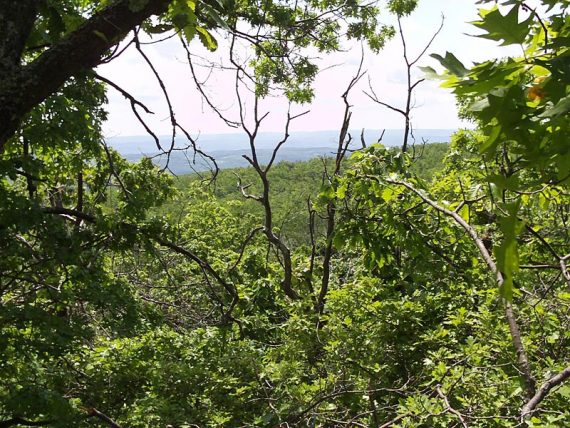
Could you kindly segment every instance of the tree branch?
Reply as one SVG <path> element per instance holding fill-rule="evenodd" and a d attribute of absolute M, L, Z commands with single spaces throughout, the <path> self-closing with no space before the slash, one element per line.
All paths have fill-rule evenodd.
<path fill-rule="evenodd" d="M 0 80 L 13 73 L 20 67 L 21 60 L 24 50 L 26 42 L 33 27 L 34 22 L 36 18 L 39 2 L 35 0 L 0 0 Z"/>
<path fill-rule="evenodd" d="M 447 396 L 445 395 L 439 386 L 438 385 L 436 389 L 437 393 L 444 402 L 446 407 L 446 410 L 455 415 L 459 420 L 461 424 L 464 428 L 468 428 L 468 426 L 465 420 L 465 419 L 461 413 L 452 407 Z"/>
<path fill-rule="evenodd" d="M 202 259 L 191 251 L 181 246 L 161 237 L 151 234 L 135 225 L 128 223 L 122 223 L 123 226 L 135 229 L 150 240 L 155 242 L 160 245 L 186 257 L 199 265 L 203 272 L 209 274 L 218 281 L 227 292 L 231 295 L 234 300 L 232 307 L 237 302 L 238 294 L 234 287 L 225 281 L 217 271 L 206 261 Z M 41 212 L 48 214 L 54 214 L 74 219 L 79 218 L 90 223 L 97 223 L 95 216 L 79 211 L 62 207 L 44 207 Z"/>
<path fill-rule="evenodd" d="M 43 421 L 32 421 L 19 417 L 15 417 L 7 420 L 0 421 L 0 428 L 8 428 L 14 426 L 20 425 L 27 426 L 45 426 L 50 425 L 55 422 L 51 420 Z"/>
<path fill-rule="evenodd" d="M 98 410 L 94 408 L 90 408 L 92 409 L 89 409 L 88 416 L 93 417 L 95 417 L 106 423 L 106 424 L 112 428 L 122 428 L 122 426 L 120 425 L 111 418 Z"/>
<path fill-rule="evenodd" d="M 343 94 L 341 96 L 345 107 L 343 115 L 341 127 L 338 139 L 334 170 L 329 179 L 331 185 L 333 185 L 333 179 L 340 174 L 342 163 L 345 157 L 346 152 L 352 140 L 348 131 L 352 114 L 351 110 L 351 106 L 348 100 L 349 93 L 365 74 L 362 70 L 364 58 L 364 54 L 362 51 L 359 67 L 356 73 L 352 78 Z M 326 244 L 322 263 L 323 273 L 319 293 L 315 309 L 319 316 L 323 314 L 329 289 L 331 269 L 331 260 L 333 253 L 333 238 L 335 233 L 336 219 L 336 204 L 334 200 L 327 203 L 327 207 Z M 319 322 L 319 327 L 323 324 Z"/>
<path fill-rule="evenodd" d="M 535 394 L 523 407 L 521 413 L 520 419 L 523 420 L 528 417 L 530 417 L 540 403 L 548 394 L 553 388 L 559 385 L 563 382 L 570 377 L 570 367 L 564 368 L 564 370 L 548 379 L 547 381 L 542 384 Z"/>

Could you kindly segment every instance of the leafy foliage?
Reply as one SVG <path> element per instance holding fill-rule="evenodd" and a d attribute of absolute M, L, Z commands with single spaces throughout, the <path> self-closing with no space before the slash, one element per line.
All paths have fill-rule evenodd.
<path fill-rule="evenodd" d="M 570 423 L 568 378 L 570 281 L 568 172 L 568 19 L 564 5 L 545 0 L 545 15 L 519 2 L 505 1 L 506 15 L 497 7 L 483 12 L 476 24 L 485 37 L 506 44 L 523 43 L 526 56 L 465 66 L 452 54 L 434 56 L 447 68 L 444 85 L 453 88 L 477 130 L 457 132 L 450 145 L 431 145 L 404 153 L 375 144 L 349 157 L 278 164 L 265 176 L 248 169 L 225 171 L 209 187 L 195 176 L 176 180 L 147 159 L 131 164 L 100 142 L 106 91 L 91 71 L 80 73 L 25 116 L 18 130 L 1 151 L 0 166 L 0 426 L 201 426 L 431 426 L 566 426 Z M 378 23 L 375 5 L 328 1 L 291 5 L 278 2 L 172 2 L 158 19 L 142 23 L 147 32 L 177 31 L 189 41 L 198 36 L 208 49 L 216 48 L 216 30 L 237 31 L 238 18 L 253 26 L 271 29 L 256 47 L 257 94 L 266 94 L 276 82 L 293 100 L 307 101 L 315 69 L 299 49 L 313 45 L 324 53 L 340 47 L 340 28 L 378 48 L 392 31 Z M 105 2 L 43 2 L 25 49 L 25 62 L 41 57 L 42 42 L 57 43 L 87 22 L 89 15 L 105 8 Z M 417 1 L 390 1 L 387 6 L 400 17 L 411 13 Z M 282 292 L 286 257 L 290 257 L 293 297 Z M 144 11 L 150 1 L 128 1 L 131 12 Z M 344 22 L 325 12 L 342 9 Z M 267 226 L 267 210 L 273 210 L 273 224 Z M 263 194 L 261 207 L 250 195 Z M 288 250 L 276 251 L 275 239 Z M 243 194 L 234 186 L 239 177 Z M 270 241 L 266 228 L 278 237 Z"/>

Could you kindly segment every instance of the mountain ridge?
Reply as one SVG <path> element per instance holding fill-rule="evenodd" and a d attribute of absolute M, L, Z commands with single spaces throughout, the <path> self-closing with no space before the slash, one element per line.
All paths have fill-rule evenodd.
<path fill-rule="evenodd" d="M 338 142 L 338 131 L 291 132 L 287 141 L 280 149 L 276 158 L 277 161 L 302 161 L 321 156 L 334 156 Z M 228 168 L 248 166 L 248 162 L 242 157 L 250 151 L 247 134 L 242 133 L 230 133 L 226 134 L 203 134 L 197 137 L 196 142 L 198 148 L 215 159 L 220 168 Z M 156 156 L 154 162 L 163 168 L 166 164 L 166 156 L 157 156 L 159 151 L 153 138 L 145 134 L 145 136 L 119 136 L 107 138 L 106 143 L 119 152 L 130 161 L 136 161 L 145 156 Z M 173 151 L 168 159 L 168 169 L 175 174 L 185 174 L 210 169 L 213 165 L 201 157 L 195 157 L 191 149 L 187 153 L 180 151 Z M 388 129 L 384 130 L 365 130 L 363 136 L 367 145 L 377 142 L 382 135 L 382 143 L 387 146 L 397 146 L 401 144 L 404 130 L 398 129 Z M 274 148 L 283 137 L 283 133 L 269 132 L 261 132 L 256 139 L 257 154 L 262 163 L 269 161 Z M 413 136 L 417 144 L 441 142 L 448 142 L 455 129 L 419 129 L 414 131 Z M 361 138 L 361 130 L 350 130 L 353 140 L 351 147 L 355 149 L 362 147 Z M 170 147 L 172 136 L 158 136 L 163 149 Z M 182 148 L 188 145 L 186 138 L 177 137 L 174 148 Z"/>

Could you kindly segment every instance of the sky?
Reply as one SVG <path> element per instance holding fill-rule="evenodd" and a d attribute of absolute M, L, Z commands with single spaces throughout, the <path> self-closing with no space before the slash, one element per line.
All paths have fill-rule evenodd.
<path fill-rule="evenodd" d="M 443 28 L 418 66 L 431 66 L 437 69 L 439 64 L 428 54 L 451 52 L 467 65 L 512 53 L 514 48 L 499 48 L 495 42 L 470 36 L 478 31 L 469 22 L 478 19 L 476 0 L 421 0 L 418 9 L 402 21 L 410 57 L 416 57 L 440 25 L 442 14 L 445 18 Z M 385 129 L 403 128 L 403 117 L 371 101 L 364 93 L 371 85 L 382 101 L 402 108 L 406 95 L 405 64 L 402 57 L 402 45 L 399 37 L 394 37 L 379 54 L 375 54 L 366 49 L 363 67 L 367 74 L 351 92 L 349 98 L 353 111 L 351 129 Z M 172 101 L 177 120 L 193 135 L 238 132 L 224 123 L 203 101 L 192 80 L 185 53 L 176 37 L 166 41 L 143 46 L 144 51 L 153 62 L 163 79 Z M 345 51 L 320 58 L 317 62 L 322 69 L 315 81 L 315 97 L 312 103 L 305 105 L 292 105 L 291 114 L 310 111 L 291 123 L 291 131 L 316 131 L 340 129 L 344 108 L 341 96 L 357 69 L 360 61 L 362 48 L 358 41 L 344 44 Z M 165 135 L 171 133 L 167 107 L 159 85 L 148 67 L 134 48 L 130 48 L 120 57 L 97 68 L 98 73 L 115 82 L 147 105 L 155 114 L 143 115 L 156 134 Z M 417 129 L 453 129 L 470 125 L 458 119 L 453 95 L 447 90 L 440 88 L 438 81 L 425 81 L 417 87 L 414 98 L 415 108 L 412 115 L 413 126 Z M 104 125 L 105 137 L 144 135 L 145 131 L 133 115 L 128 101 L 119 93 L 109 87 L 108 121 Z M 234 76 L 232 72 L 203 69 L 197 70 L 200 77 L 210 76 L 203 87 L 215 105 L 221 107 L 227 116 L 235 120 L 238 114 L 234 88 Z M 269 113 L 263 124 L 262 131 L 273 132 L 283 131 L 288 104 L 283 97 L 271 97 L 261 102 L 260 111 Z M 211 53 L 205 50 L 197 40 L 191 43 L 191 53 L 204 57 L 213 62 L 224 62 L 228 44 L 219 38 L 220 46 L 217 52 Z M 393 23 L 394 19 L 386 11 L 380 18 L 383 23 Z M 412 74 L 417 78 L 423 77 L 421 70 L 415 69 Z"/>

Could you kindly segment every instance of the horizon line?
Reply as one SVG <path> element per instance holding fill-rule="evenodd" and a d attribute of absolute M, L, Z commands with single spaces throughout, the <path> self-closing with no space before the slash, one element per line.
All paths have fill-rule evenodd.
<path fill-rule="evenodd" d="M 243 135 L 247 137 L 246 133 L 242 131 L 236 131 L 222 132 L 218 131 L 216 132 L 210 132 L 198 133 L 195 138 L 199 138 L 200 136 L 211 135 Z M 410 132 L 425 131 L 456 131 L 460 129 L 471 129 L 466 127 L 459 127 L 455 128 L 418 128 Z M 404 131 L 404 128 L 350 128 L 349 130 L 353 131 L 357 130 L 360 131 L 364 130 L 365 131 Z M 336 132 L 340 131 L 336 129 L 329 129 L 327 130 L 307 130 L 289 131 L 290 135 L 301 133 L 313 133 Z M 148 134 L 130 134 L 128 135 L 121 135 L 105 136 L 104 138 L 135 137 L 143 137 L 152 138 L 152 136 Z M 267 134 L 283 134 L 283 131 L 261 131 L 256 135 Z M 172 134 L 155 134 L 158 137 L 172 138 Z M 186 137 L 178 132 L 176 136 L 181 136 Z"/>

